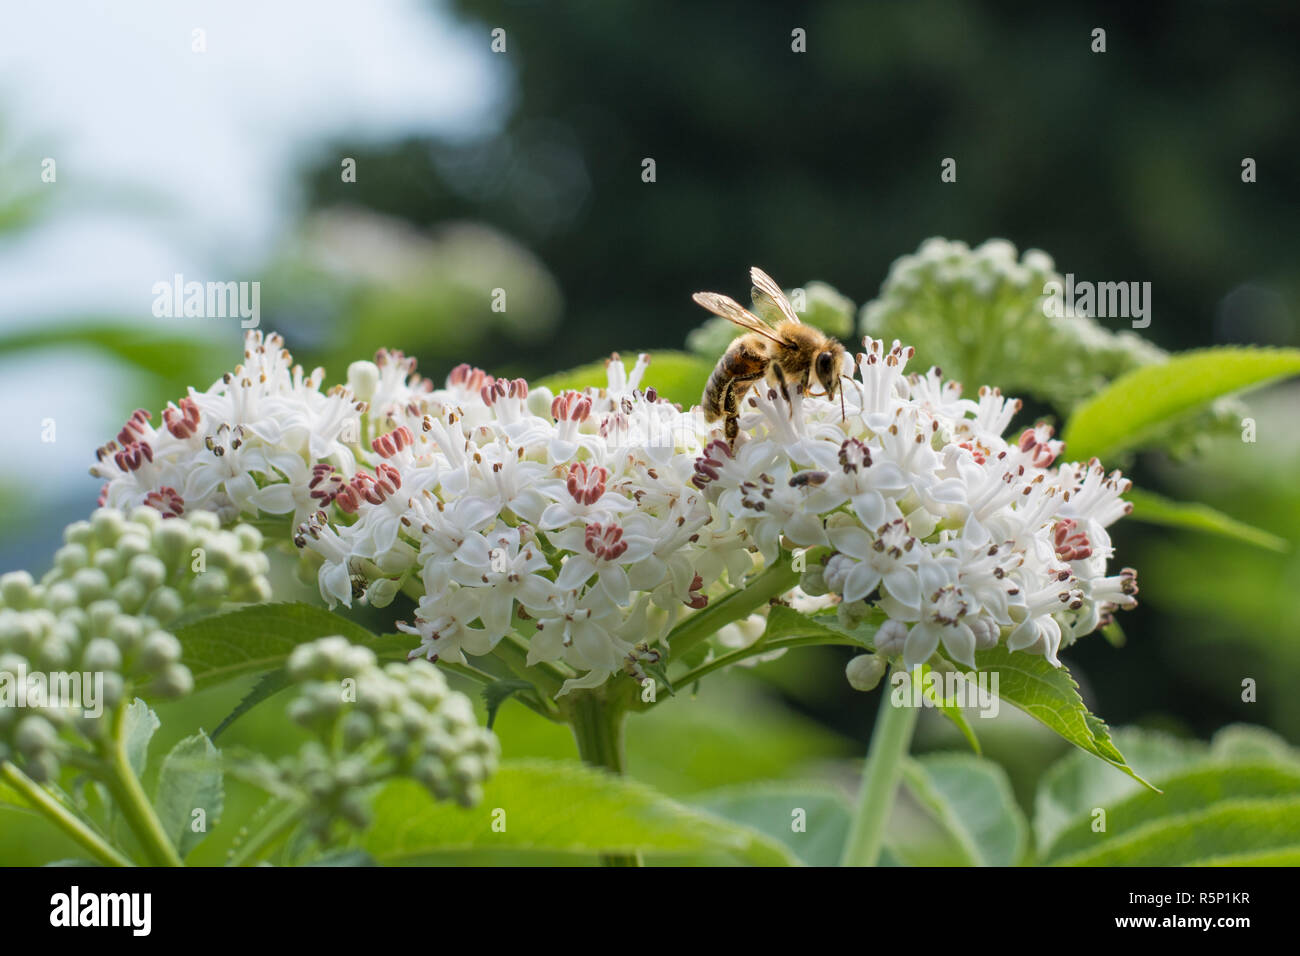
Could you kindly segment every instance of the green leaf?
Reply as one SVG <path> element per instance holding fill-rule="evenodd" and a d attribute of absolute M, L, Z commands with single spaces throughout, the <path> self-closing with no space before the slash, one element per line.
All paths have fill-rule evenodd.
<path fill-rule="evenodd" d="M 147 765 L 147 754 L 150 741 L 161 724 L 159 719 L 143 700 L 136 697 L 128 707 L 123 728 L 123 743 L 128 762 L 136 777 L 141 779 Z"/>
<path fill-rule="evenodd" d="M 156 326 L 147 327 L 118 320 L 106 320 L 64 324 L 36 325 L 0 335 L 0 352 L 8 354 L 26 350 L 53 348 L 86 347 L 106 353 L 121 361 L 158 376 L 177 390 L 209 380 L 213 375 L 211 342 L 195 336 L 166 335 Z"/>
<path fill-rule="evenodd" d="M 850 808 L 841 792 L 820 784 L 797 782 L 753 783 L 707 793 L 692 800 L 693 805 L 715 815 L 750 828 L 786 845 L 802 862 L 814 866 L 837 866 L 850 825 Z"/>
<path fill-rule="evenodd" d="M 1300 754 L 1281 737 L 1267 728 L 1245 724 L 1233 724 L 1221 728 L 1211 741 L 1210 752 L 1215 759 L 1222 761 L 1253 761 L 1270 760 L 1292 764 L 1300 762 Z"/>
<path fill-rule="evenodd" d="M 1028 827 L 1003 770 L 997 764 L 971 755 L 954 753 L 929 755 L 906 761 L 903 770 L 903 782 L 908 792 L 931 816 L 948 838 L 952 854 L 951 862 L 972 866 L 1008 866 L 1017 864 L 1026 852 Z M 917 845 L 906 839 L 900 839 L 900 831 L 891 827 L 887 843 L 895 856 L 908 865 L 926 865 L 927 859 L 917 853 Z"/>
<path fill-rule="evenodd" d="M 662 661 L 655 663 L 646 664 L 644 668 L 647 675 L 653 677 L 660 685 L 661 683 L 671 698 L 676 696 L 674 687 L 668 676 L 666 662 Z"/>
<path fill-rule="evenodd" d="M 788 865 L 798 860 L 780 843 L 753 830 L 686 807 L 637 782 L 567 761 L 517 761 L 503 763 L 497 774 L 486 782 L 482 802 L 471 810 L 434 800 L 425 789 L 410 781 L 395 781 L 384 788 L 374 801 L 374 824 L 363 834 L 360 847 L 381 864 L 419 864 L 471 849 L 483 853 L 528 851 L 587 855 L 644 853 L 648 855 L 681 856 L 702 853 L 726 853 L 759 865 Z"/>
<path fill-rule="evenodd" d="M 1092 809 L 1110 805 L 1142 790 L 1136 780 L 1113 773 L 1086 753 L 1075 751 L 1051 766 L 1040 780 L 1035 798 L 1034 833 L 1040 853 L 1047 852 L 1060 834 L 1078 818 L 1091 816 Z M 1204 758 L 1206 745 L 1195 741 L 1186 741 L 1156 732 L 1123 728 L 1115 732 L 1115 742 L 1148 777 L 1157 782 Z"/>
<path fill-rule="evenodd" d="M 1166 866 L 1240 864 L 1243 855 L 1249 855 L 1254 861 L 1261 857 L 1294 859 L 1300 851 L 1300 796 L 1292 795 L 1270 799 L 1221 800 L 1208 807 L 1161 818 L 1114 839 L 1106 840 L 1094 849 L 1056 860 L 1059 865 L 1115 866 L 1122 865 Z"/>
<path fill-rule="evenodd" d="M 340 635 L 357 644 L 369 647 L 379 655 L 399 648 L 409 649 L 409 638 L 403 641 L 397 636 L 376 637 L 367 630 L 346 618 L 319 607 L 298 603 L 254 605 L 222 614 L 210 616 L 177 629 L 176 634 L 182 645 L 184 662 L 189 668 L 199 689 L 282 666 L 297 646 L 325 636 Z"/>
<path fill-rule="evenodd" d="M 1109 729 L 1102 720 L 1089 712 L 1079 694 L 1077 685 L 1065 666 L 1053 667 L 1045 658 L 1020 651 L 1012 652 L 1002 645 L 975 654 L 977 672 L 997 673 L 997 696 L 1028 714 L 1071 743 L 1093 754 L 1147 786 L 1152 786 L 1133 770 L 1111 740 Z"/>
<path fill-rule="evenodd" d="M 482 693 L 487 709 L 487 718 L 486 725 L 488 729 L 492 728 L 498 711 L 502 704 L 514 694 L 531 691 L 535 693 L 536 689 L 529 681 L 520 679 L 500 679 L 482 688 Z"/>
<path fill-rule="evenodd" d="M 282 667 L 262 675 L 247 694 L 243 697 L 233 710 L 219 723 L 211 735 L 214 742 L 229 726 L 254 707 L 290 685 L 287 669 Z"/>
<path fill-rule="evenodd" d="M 661 397 L 685 407 L 699 404 L 714 363 L 698 356 L 683 352 L 661 350 L 650 352 L 651 361 L 642 381 L 641 388 L 654 387 Z M 534 387 L 546 387 L 556 394 L 568 389 L 581 390 L 591 387 L 606 388 L 608 383 L 605 359 L 564 372 L 557 373 L 542 379 Z M 622 356 L 625 366 L 630 364 L 627 356 Z"/>
<path fill-rule="evenodd" d="M 161 824 L 183 859 L 206 835 L 207 831 L 220 817 L 225 803 L 219 752 L 204 733 L 200 732 L 178 742 L 164 758 L 156 787 L 154 803 Z M 192 828 L 195 810 L 203 810 L 204 829 L 197 832 Z"/>
<path fill-rule="evenodd" d="M 1246 725 L 1224 727 L 1209 745 L 1131 728 L 1115 733 L 1124 748 L 1164 790 L 1159 795 L 1145 792 L 1132 782 L 1099 770 L 1096 762 L 1074 753 L 1051 768 L 1040 783 L 1034 824 L 1042 859 L 1048 863 L 1166 865 L 1176 864 L 1275 865 L 1291 859 L 1300 847 L 1300 808 L 1285 805 L 1300 792 L 1300 753 L 1271 731 Z M 1208 830 L 1225 827 L 1242 843 L 1237 846 Z"/>
<path fill-rule="evenodd" d="M 1163 794 L 1142 791 L 1104 808 L 1106 831 L 1098 832 L 1092 828 L 1102 817 L 1093 810 L 1062 831 L 1043 857 L 1046 863 L 1074 863 L 1101 860 L 1113 863 L 1156 865 L 1186 863 L 1225 852 L 1219 840 L 1195 832 L 1201 816 L 1221 805 L 1236 807 L 1249 803 L 1272 804 L 1275 798 L 1295 798 L 1300 791 L 1300 767 L 1271 762 L 1225 764 L 1210 761 L 1162 780 Z M 1281 842 L 1227 847 L 1234 850 L 1268 850 L 1300 841 L 1300 804 L 1296 805 L 1289 832 Z M 1162 839 L 1179 842 L 1179 847 L 1164 846 Z M 1235 809 L 1225 819 L 1236 818 Z"/>
<path fill-rule="evenodd" d="M 1153 524 L 1201 531 L 1236 540 L 1274 551 L 1285 552 L 1290 549 L 1289 543 L 1283 538 L 1235 519 L 1204 504 L 1177 502 L 1147 491 L 1133 488 L 1123 496 L 1133 505 L 1132 518 Z"/>
<path fill-rule="evenodd" d="M 808 638 L 813 643 L 859 646 L 866 650 L 874 649 L 872 639 L 879 623 L 883 618 L 883 612 L 873 609 L 863 621 L 853 628 L 847 628 L 841 625 L 834 611 L 824 611 L 810 616 L 787 606 L 778 604 L 771 607 L 764 633 L 759 639 L 763 644 L 800 638 Z"/>
<path fill-rule="evenodd" d="M 1068 423 L 1063 436 L 1069 458 L 1078 461 L 1104 457 L 1140 445 L 1164 425 L 1188 415 L 1220 397 L 1300 373 L 1300 350 L 1233 346 L 1190 351 L 1173 356 L 1167 362 L 1146 366 L 1128 372 L 1076 409 Z"/>

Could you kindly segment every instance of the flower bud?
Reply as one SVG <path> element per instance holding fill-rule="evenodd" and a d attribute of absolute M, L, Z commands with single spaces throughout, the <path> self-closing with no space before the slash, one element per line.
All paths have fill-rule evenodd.
<path fill-rule="evenodd" d="M 378 367 L 374 362 L 364 360 L 352 362 L 347 368 L 347 386 L 359 401 L 369 402 L 373 396 L 380 380 L 380 372 Z"/>
<path fill-rule="evenodd" d="M 146 636 L 140 649 L 138 663 L 141 668 L 150 671 L 154 671 L 181 660 L 182 648 L 178 639 L 170 633 L 160 630 L 154 630 Z"/>
<path fill-rule="evenodd" d="M 122 664 L 122 655 L 117 644 L 106 638 L 94 638 L 86 644 L 81 661 L 83 668 L 89 671 L 118 671 Z"/>
<path fill-rule="evenodd" d="M 109 597 L 111 588 L 108 575 L 98 568 L 85 568 L 76 572 L 72 577 L 71 582 L 76 589 L 79 602 L 83 605 Z"/>
<path fill-rule="evenodd" d="M 148 601 L 147 609 L 150 615 L 157 620 L 159 624 L 166 626 L 177 618 L 182 612 L 184 608 L 183 600 L 177 591 L 169 587 L 164 587 L 157 590 Z"/>
<path fill-rule="evenodd" d="M 908 632 L 908 626 L 902 622 L 892 619 L 884 622 L 876 632 L 874 642 L 877 654 L 889 658 L 895 658 L 902 655 Z"/>
<path fill-rule="evenodd" d="M 851 687 L 856 690 L 865 692 L 873 690 L 880 682 L 887 668 L 886 661 L 876 654 L 869 653 L 856 656 L 850 660 L 846 666 L 846 677 Z"/>
<path fill-rule="evenodd" d="M 146 588 L 136 579 L 128 577 L 118 582 L 114 587 L 112 597 L 128 615 L 137 613 L 143 606 L 148 594 Z"/>
<path fill-rule="evenodd" d="M 194 684 L 192 673 L 184 665 L 177 663 L 170 663 L 163 666 L 153 682 L 154 689 L 160 696 L 169 697 L 183 697 L 192 691 Z"/>
<path fill-rule="evenodd" d="M 0 597 L 5 607 L 21 610 L 26 609 L 36 596 L 35 582 L 30 574 L 25 571 L 14 571 L 0 576 Z"/>

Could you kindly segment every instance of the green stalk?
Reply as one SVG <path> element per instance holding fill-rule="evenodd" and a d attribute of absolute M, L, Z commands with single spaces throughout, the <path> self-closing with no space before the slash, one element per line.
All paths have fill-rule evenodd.
<path fill-rule="evenodd" d="M 304 805 L 296 801 L 289 801 L 260 829 L 243 843 L 229 858 L 226 865 L 234 867 L 245 866 L 256 863 L 268 847 L 300 821 L 306 809 Z"/>
<path fill-rule="evenodd" d="M 907 757 L 920 708 L 893 705 L 888 685 L 882 688 L 881 704 L 864 767 L 862 782 L 855 813 L 841 859 L 841 866 L 873 866 L 877 864 L 901 775 L 903 762 Z"/>
<path fill-rule="evenodd" d="M 733 591 L 687 618 L 669 633 L 667 640 L 672 655 L 677 658 L 714 635 L 724 626 L 751 615 L 777 597 L 789 591 L 799 583 L 801 573 L 794 570 L 789 555 L 782 552 L 773 563 L 742 588 Z"/>
<path fill-rule="evenodd" d="M 621 775 L 625 772 L 624 730 L 626 711 L 597 692 L 579 691 L 570 695 L 565 705 L 579 753 L 584 763 Z M 639 852 L 628 855 L 604 855 L 601 862 L 606 866 L 642 866 Z"/>
<path fill-rule="evenodd" d="M 119 707 L 115 716 L 111 734 L 101 742 L 101 754 L 107 765 L 106 783 L 113 795 L 116 806 L 140 841 L 150 863 L 156 866 L 184 866 L 176 849 L 165 832 L 126 756 L 123 731 L 127 708 L 124 704 Z"/>
<path fill-rule="evenodd" d="M 123 867 L 132 866 L 132 862 L 107 843 L 42 787 L 11 762 L 0 762 L 0 777 L 30 803 L 32 807 L 56 825 L 59 829 L 85 849 L 97 860 L 107 866 Z"/>
<path fill-rule="evenodd" d="M 767 642 L 760 641 L 754 645 L 736 650 L 715 658 L 674 678 L 673 682 L 676 686 L 687 687 L 708 674 L 746 659 L 780 649 L 787 649 L 806 646 L 851 646 L 865 651 L 869 650 L 860 641 L 849 637 L 831 637 L 818 635 L 809 637 L 797 637 L 778 639 Z M 647 704 L 641 710 L 653 705 Z"/>

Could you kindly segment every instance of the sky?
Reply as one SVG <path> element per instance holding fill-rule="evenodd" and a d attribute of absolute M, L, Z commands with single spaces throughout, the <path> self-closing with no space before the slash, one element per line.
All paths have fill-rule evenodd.
<path fill-rule="evenodd" d="M 293 222 L 297 199 L 292 173 L 296 162 L 329 140 L 381 141 L 419 133 L 468 136 L 500 122 L 509 96 L 508 79 L 491 52 L 488 26 L 457 23 L 431 0 L 223 0 L 95 2 L 84 0 L 0 1 L 0 175 L 0 190 L 24 187 L 47 190 L 51 213 L 35 228 L 0 243 L 0 334 L 29 326 L 106 314 L 137 316 L 142 324 L 169 321 L 152 316 L 153 285 L 179 272 L 190 278 L 241 279 L 240 267 L 253 268 Z M 34 462 L 24 455 L 24 478 L 48 489 L 84 473 L 94 449 L 121 426 L 104 420 L 95 396 L 120 384 L 123 371 L 89 357 L 25 355 L 0 359 L 0 408 L 24 404 L 33 419 L 56 418 L 58 441 Z M 55 159 L 56 182 L 41 182 L 42 160 Z M 0 476 L 11 466 L 15 455 L 0 453 Z"/>

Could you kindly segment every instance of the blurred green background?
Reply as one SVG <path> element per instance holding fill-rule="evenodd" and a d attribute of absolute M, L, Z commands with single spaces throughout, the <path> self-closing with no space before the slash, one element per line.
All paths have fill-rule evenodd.
<path fill-rule="evenodd" d="M 689 293 L 708 288 L 743 297 L 747 267 L 758 263 L 788 286 L 823 279 L 859 305 L 874 297 L 893 260 L 935 234 L 975 244 L 993 236 L 1044 250 L 1081 279 L 1151 281 L 1154 312 L 1145 336 L 1170 351 L 1229 342 L 1300 346 L 1296 159 L 1299 7 L 1260 3 L 1156 2 L 1097 11 L 1026 3 L 820 1 L 789 8 L 756 4 L 471 2 L 410 5 L 474 55 L 502 93 L 471 121 L 442 131 L 423 121 L 300 137 L 275 191 L 288 197 L 266 241 L 209 248 L 197 261 L 180 246 L 146 275 L 254 279 L 262 283 L 262 329 L 280 331 L 303 366 L 323 365 L 337 382 L 350 361 L 389 346 L 419 356 L 421 372 L 438 379 L 462 360 L 499 374 L 541 376 L 619 351 L 680 347 L 703 317 Z M 1298 393 L 1293 383 L 1250 397 L 1258 442 L 1221 435 L 1197 458 L 1143 454 L 1129 468 L 1140 486 L 1208 504 L 1288 539 L 1287 554 L 1128 521 L 1113 530 L 1120 563 L 1139 568 L 1143 605 L 1121 618 L 1128 644 L 1118 649 L 1096 634 L 1064 654 L 1092 709 L 1113 725 L 1141 724 L 1201 737 L 1234 720 L 1262 724 L 1300 742 L 1300 515 Z M 0 373 L 27 383 L 7 399 L 18 411 L 0 467 L 0 570 L 43 567 L 63 525 L 92 509 L 97 488 L 82 470 L 137 405 L 156 410 L 190 385 L 204 387 L 238 360 L 239 323 L 153 319 L 143 287 L 137 307 L 61 305 L 56 288 L 82 266 L 40 241 L 47 224 L 106 205 L 131 218 L 152 216 L 158 196 L 84 176 L 52 190 L 37 175 L 49 128 L 0 125 L 0 277 L 48 256 L 51 303 L 39 313 L 6 303 L 0 317 Z M 709 686 L 689 714 L 681 701 L 629 729 L 633 772 L 673 793 L 803 773 L 808 762 L 858 754 L 870 731 L 876 700 L 851 692 L 841 674 L 847 653 L 804 650 Z M 1065 746 L 1012 713 L 977 729 L 1026 802 L 1043 767 Z M 72 449 L 62 437 L 58 470 L 38 435 L 57 392 L 73 388 L 83 367 L 110 377 L 60 414 L 100 423 L 99 438 Z M 531 715 L 507 704 L 500 726 L 507 756 L 572 751 L 561 729 L 533 727 Z M 291 65 L 259 96 L 291 115 L 301 78 Z M 423 67 L 438 85 L 469 90 L 476 77 L 435 55 Z M 231 732 L 265 743 L 282 728 L 270 706 Z M 951 730 L 926 716 L 920 747 L 956 747 Z M 214 725 L 229 699 L 183 704 L 188 718 Z M 363 86 L 373 59 L 324 63 Z M 119 149 L 147 164 L 152 145 L 122 133 Z M 19 852 L 14 829 L 0 826 L 0 855 Z M 1242 678 L 1259 681 L 1258 703 L 1241 702 Z M 939 181 L 943 158 L 957 159 L 957 182 Z M 491 29 L 506 30 L 506 52 L 490 53 Z M 1242 183 L 1242 158 L 1257 161 L 1258 182 Z M 1090 51 L 1094 27 L 1106 29 L 1106 53 Z M 807 52 L 791 52 L 793 29 L 806 30 Z M 356 182 L 340 177 L 342 157 L 356 159 Z M 493 290 L 506 290 L 507 310 L 492 311 Z M 655 160 L 655 182 L 642 181 L 643 159 Z"/>

